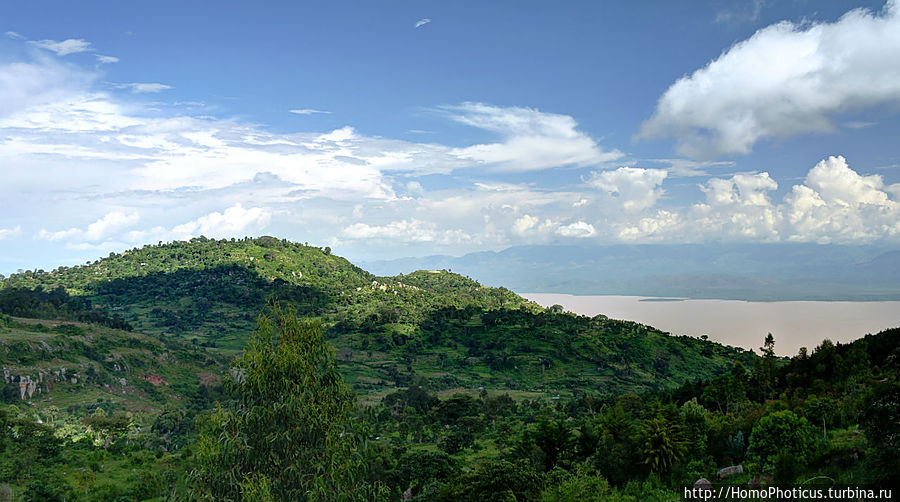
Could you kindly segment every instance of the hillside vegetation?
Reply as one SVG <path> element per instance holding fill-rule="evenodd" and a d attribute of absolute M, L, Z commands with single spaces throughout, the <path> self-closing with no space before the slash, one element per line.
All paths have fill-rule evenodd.
<path fill-rule="evenodd" d="M 572 388 L 608 393 L 678 385 L 688 378 L 707 378 L 724 371 L 736 357 L 750 365 L 752 354 L 688 337 L 672 337 L 647 326 L 603 317 L 588 318 L 542 308 L 504 288 L 487 288 L 470 279 L 445 271 L 422 271 L 390 277 L 375 277 L 326 249 L 266 237 L 226 241 L 203 238 L 135 249 L 80 266 L 15 274 L 2 283 L 3 290 L 55 291 L 61 287 L 71 296 L 123 320 L 143 333 L 191 341 L 229 355 L 243 348 L 255 324 L 256 315 L 274 300 L 295 306 L 300 316 L 322 319 L 330 342 L 338 348 L 340 368 L 357 393 L 379 395 L 390 387 L 416 384 L 442 390 L 483 387 L 525 391 L 571 392 Z"/>
<path fill-rule="evenodd" d="M 154 486 L 167 491 L 167 482 L 185 484 L 181 474 L 188 464 L 180 464 L 197 416 L 209 410 L 222 395 L 222 379 L 228 359 L 183 341 L 110 328 L 101 324 L 13 317 L 0 313 L 0 452 L 6 451 L 0 464 L 0 481 L 24 489 L 32 485 L 31 500 L 61 500 L 64 486 L 79 487 L 93 494 L 85 500 L 96 500 L 128 494 L 138 500 L 154 494 Z M 180 456 L 168 455 L 166 451 L 182 451 Z"/>
<path fill-rule="evenodd" d="M 760 354 L 665 332 L 636 323 L 542 308 L 503 288 L 489 288 L 445 269 L 377 278 L 325 249 L 264 237 L 229 241 L 200 239 L 135 249 L 80 266 L 16 274 L 0 283 L 0 495 L 33 500 L 183 500 L 225 496 L 247 500 L 515 500 L 519 501 L 670 500 L 702 476 L 718 484 L 785 485 L 813 479 L 839 484 L 889 486 L 899 457 L 897 363 L 900 330 L 890 330 L 843 345 L 826 342 L 787 361 L 774 355 L 775 338 L 760 336 Z"/>

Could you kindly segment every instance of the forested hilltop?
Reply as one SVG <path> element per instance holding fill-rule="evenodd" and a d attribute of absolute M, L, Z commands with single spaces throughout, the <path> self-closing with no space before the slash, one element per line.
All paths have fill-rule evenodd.
<path fill-rule="evenodd" d="M 0 366 L 3 372 L 0 412 L 0 497 L 12 493 L 27 500 L 124 500 L 205 498 L 259 500 L 592 500 L 668 500 L 701 477 L 728 483 L 790 483 L 821 475 L 839 483 L 885 483 L 897 467 L 897 329 L 844 345 L 823 344 L 788 361 L 774 356 L 774 340 L 760 335 L 760 354 L 601 316 L 590 318 L 536 305 L 503 288 L 490 288 L 446 270 L 377 277 L 322 248 L 265 237 L 237 240 L 196 239 L 134 249 L 79 266 L 18 273 L 0 282 Z"/>

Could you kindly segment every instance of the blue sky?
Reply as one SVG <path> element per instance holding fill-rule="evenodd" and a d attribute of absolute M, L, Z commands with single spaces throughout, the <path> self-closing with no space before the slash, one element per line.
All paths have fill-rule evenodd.
<path fill-rule="evenodd" d="M 140 245 L 201 235 L 220 237 L 269 234 L 333 247 L 338 254 L 363 259 L 498 249 L 517 244 L 643 242 L 782 242 L 897 243 L 900 238 L 900 155 L 896 146 L 900 123 L 900 4 L 888 2 L 765 2 L 749 2 L 361 2 L 218 2 L 212 7 L 193 2 L 20 2 L 6 8 L 0 27 L 0 247 L 0 272 L 69 265 Z"/>

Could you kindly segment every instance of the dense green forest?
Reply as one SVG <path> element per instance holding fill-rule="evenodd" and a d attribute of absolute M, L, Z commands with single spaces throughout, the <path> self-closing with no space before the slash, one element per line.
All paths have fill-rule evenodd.
<path fill-rule="evenodd" d="M 264 237 L 238 240 L 197 239 L 135 249 L 80 266 L 17 273 L 0 282 L 0 459 L 0 500 L 547 500 L 679 500 L 682 488 L 704 478 L 716 484 L 764 486 L 800 483 L 890 487 L 900 466 L 897 363 L 900 328 L 866 336 L 850 344 L 823 343 L 788 360 L 774 356 L 775 339 L 761 334 L 759 354 L 604 316 L 589 318 L 538 306 L 502 288 L 489 288 L 446 270 L 378 278 L 321 248 Z"/>

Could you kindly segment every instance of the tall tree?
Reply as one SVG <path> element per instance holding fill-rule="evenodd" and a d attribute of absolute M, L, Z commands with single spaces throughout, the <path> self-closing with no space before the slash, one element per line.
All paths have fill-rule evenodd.
<path fill-rule="evenodd" d="M 764 341 L 764 345 L 760 348 L 763 358 L 756 362 L 755 375 L 759 386 L 758 389 L 763 400 L 770 398 L 775 385 L 775 366 L 776 356 L 774 350 L 775 341 L 772 334 L 768 333 Z"/>
<path fill-rule="evenodd" d="M 376 500 L 381 496 L 379 488 L 365 484 L 362 473 L 364 465 L 359 450 L 364 447 L 364 439 L 352 430 L 345 417 L 354 404 L 353 395 L 337 370 L 333 350 L 324 340 L 321 326 L 316 322 L 298 320 L 295 311 L 282 308 L 275 304 L 272 316 L 262 315 L 245 351 L 237 362 L 225 384 L 233 399 L 217 409 L 204 425 L 198 443 L 198 464 L 193 474 L 193 494 L 198 498 L 208 500 L 343 501 Z"/>
<path fill-rule="evenodd" d="M 555 420 L 542 420 L 538 423 L 532 439 L 535 445 L 543 454 L 544 471 L 548 472 L 554 468 L 558 463 L 561 456 L 571 448 L 574 444 L 571 430 L 566 420 L 560 418 Z"/>

